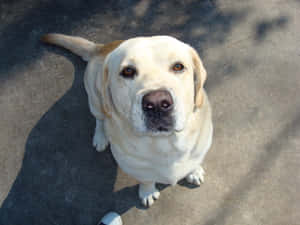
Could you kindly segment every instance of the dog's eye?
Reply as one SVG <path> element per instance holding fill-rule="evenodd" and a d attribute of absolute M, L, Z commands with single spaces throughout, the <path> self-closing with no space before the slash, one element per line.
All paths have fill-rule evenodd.
<path fill-rule="evenodd" d="M 122 76 L 125 78 L 130 78 L 132 79 L 137 73 L 136 69 L 134 67 L 128 66 L 124 68 L 123 68 L 120 74 Z"/>
<path fill-rule="evenodd" d="M 175 63 L 172 68 L 172 70 L 176 72 L 179 72 L 183 71 L 184 67 L 184 65 L 180 63 Z"/>

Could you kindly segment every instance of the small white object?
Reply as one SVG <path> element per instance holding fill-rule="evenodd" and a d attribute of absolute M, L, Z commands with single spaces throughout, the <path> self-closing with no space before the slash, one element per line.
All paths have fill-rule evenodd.
<path fill-rule="evenodd" d="M 114 212 L 110 212 L 108 213 L 103 217 L 98 225 L 121 225 L 123 224 L 120 215 Z"/>

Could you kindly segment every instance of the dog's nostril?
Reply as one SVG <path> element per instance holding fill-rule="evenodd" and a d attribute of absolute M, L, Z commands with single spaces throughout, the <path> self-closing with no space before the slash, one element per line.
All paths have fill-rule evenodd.
<path fill-rule="evenodd" d="M 165 131 L 165 132 L 169 131 L 168 128 L 167 128 L 160 126 L 156 129 L 159 131 Z"/>
<path fill-rule="evenodd" d="M 153 110 L 155 106 L 153 105 L 155 104 L 149 102 L 145 104 L 144 105 L 143 107 L 145 111 L 149 111 Z"/>
<path fill-rule="evenodd" d="M 163 100 L 161 103 L 161 108 L 164 109 L 168 109 L 171 105 L 167 100 Z"/>

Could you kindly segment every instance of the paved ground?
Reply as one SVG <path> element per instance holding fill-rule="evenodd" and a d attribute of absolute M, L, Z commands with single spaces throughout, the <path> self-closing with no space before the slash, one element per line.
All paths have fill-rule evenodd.
<path fill-rule="evenodd" d="M 92 0 L 22 0 L 2 0 L 0 4 L 0 128 L 0 224 L 7 225 L 51 225 L 93 225 L 106 211 L 113 209 L 122 214 L 125 225 L 167 225 L 300 225 L 300 96 L 300 1 L 294 0 L 243 1 L 226 0 L 144 1 L 122 0 L 108 1 Z M 206 159 L 204 166 L 207 172 L 206 183 L 199 188 L 189 188 L 184 182 L 174 187 L 162 187 L 161 197 L 151 209 L 145 210 L 138 201 L 136 182 L 118 169 L 109 151 L 102 153 L 95 152 L 91 144 L 94 122 L 88 110 L 87 97 L 83 88 L 82 80 L 85 63 L 75 56 L 61 49 L 42 45 L 38 38 L 46 32 L 58 32 L 82 36 L 98 42 L 105 42 L 142 35 L 166 34 L 172 35 L 194 46 L 200 53 L 208 72 L 207 88 L 214 112 L 215 132 L 213 146 Z"/>

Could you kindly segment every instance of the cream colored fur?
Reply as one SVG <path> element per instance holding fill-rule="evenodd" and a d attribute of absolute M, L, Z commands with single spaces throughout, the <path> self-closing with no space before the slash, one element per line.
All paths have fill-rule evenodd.
<path fill-rule="evenodd" d="M 117 41 L 104 45 L 91 42 L 81 38 L 57 34 L 50 34 L 42 37 L 45 42 L 62 46 L 79 55 L 89 63 L 85 72 L 84 82 L 88 97 L 90 110 L 96 119 L 96 125 L 93 143 L 98 151 L 104 150 L 110 142 L 112 153 L 118 164 L 124 171 L 135 178 L 140 182 L 139 195 L 144 205 L 149 206 L 153 204 L 154 200 L 159 198 L 159 193 L 155 186 L 155 182 L 174 185 L 181 179 L 186 178 L 188 182 L 198 185 L 204 181 L 204 171 L 201 164 L 211 145 L 213 132 L 210 104 L 203 88 L 206 77 L 206 71 L 197 53 L 192 47 L 169 36 L 138 37 L 123 41 Z M 174 129 L 167 133 L 154 133 L 147 130 L 141 105 L 141 100 L 144 94 L 152 90 L 162 89 L 169 90 L 174 101 L 174 114 L 175 122 Z M 119 75 L 122 68 L 129 65 L 136 66 L 138 75 L 133 79 L 125 79 Z M 182 73 L 176 73 L 169 68 L 176 62 L 180 62 L 186 67 Z"/>

